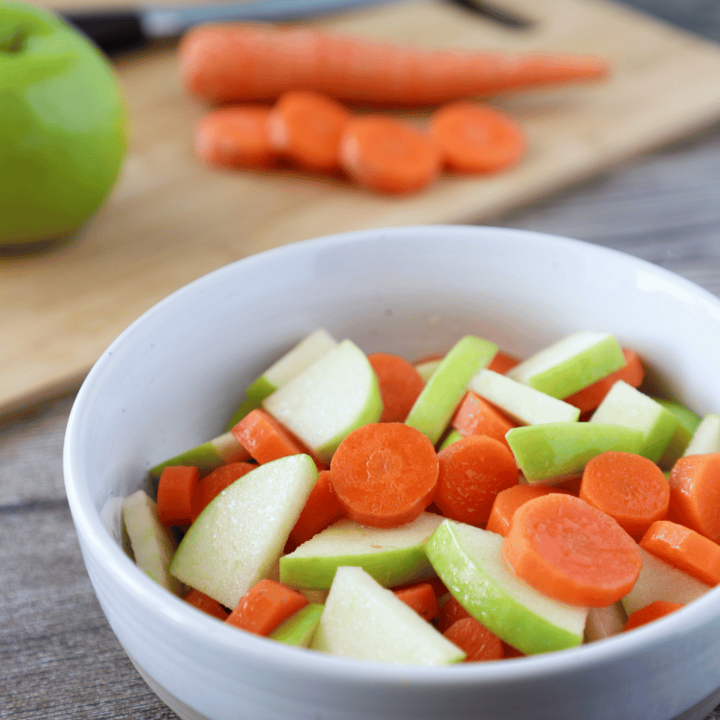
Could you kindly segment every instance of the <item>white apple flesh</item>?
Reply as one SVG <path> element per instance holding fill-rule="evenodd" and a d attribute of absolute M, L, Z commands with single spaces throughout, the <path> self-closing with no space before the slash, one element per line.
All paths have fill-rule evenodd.
<path fill-rule="evenodd" d="M 720 452 L 720 415 L 709 413 L 702 417 L 701 421 L 692 436 L 683 454 L 685 456 L 716 453 Z"/>

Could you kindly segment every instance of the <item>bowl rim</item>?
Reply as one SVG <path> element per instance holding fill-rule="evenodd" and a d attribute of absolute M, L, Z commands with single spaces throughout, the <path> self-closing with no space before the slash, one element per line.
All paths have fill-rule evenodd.
<path fill-rule="evenodd" d="M 618 250 L 563 236 L 529 230 L 488 226 L 454 225 L 413 226 L 409 225 L 338 233 L 302 241 L 251 255 L 221 266 L 182 286 L 149 308 L 117 336 L 92 367 L 81 386 L 70 412 L 63 445 L 63 467 L 65 490 L 77 533 L 83 541 L 83 551 L 92 554 L 151 615 L 177 624 L 192 642 L 210 644 L 217 652 L 236 654 L 308 677 L 321 675 L 325 678 L 355 684 L 422 686 L 477 686 L 539 680 L 602 666 L 615 657 L 639 654 L 717 619 L 720 600 L 719 589 L 714 589 L 684 608 L 656 622 L 627 633 L 566 650 L 514 659 L 512 663 L 500 662 L 456 664 L 450 672 L 445 668 L 365 662 L 293 647 L 250 634 L 239 639 L 234 628 L 227 628 L 227 632 L 217 632 L 218 620 L 199 612 L 143 574 L 111 536 L 91 498 L 87 487 L 83 488 L 76 474 L 82 422 L 86 403 L 92 397 L 93 385 L 112 361 L 113 351 L 140 325 L 175 302 L 175 298 L 243 268 L 250 273 L 255 265 L 272 262 L 280 255 L 304 253 L 308 250 L 362 242 L 381 235 L 391 239 L 405 234 L 442 235 L 443 239 L 499 235 L 506 241 L 512 237 L 521 242 L 537 242 L 563 247 L 581 248 L 595 257 L 609 256 L 663 280 L 711 305 L 720 317 L 720 298 L 688 279 L 643 259 Z"/>

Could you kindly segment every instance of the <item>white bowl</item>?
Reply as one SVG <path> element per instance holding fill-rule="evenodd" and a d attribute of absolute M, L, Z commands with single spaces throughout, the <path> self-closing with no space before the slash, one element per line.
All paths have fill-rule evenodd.
<path fill-rule="evenodd" d="M 669 617 L 628 634 L 568 651 L 498 662 L 433 668 L 364 663 L 293 648 L 242 632 L 204 616 L 145 577 L 122 550 L 112 526 L 118 499 L 142 486 L 149 466 L 220 434 L 248 382 L 291 345 L 321 325 L 338 338 L 351 337 L 367 352 L 383 350 L 413 358 L 448 347 L 466 332 L 488 337 L 508 351 L 522 356 L 574 330 L 608 330 L 643 356 L 659 386 L 700 413 L 720 410 L 720 300 L 691 283 L 651 264 L 598 246 L 542 234 L 497 228 L 431 226 L 357 232 L 291 245 L 239 261 L 199 279 L 159 303 L 120 335 L 95 365 L 78 394 L 67 428 L 64 462 L 66 490 L 90 579 L 112 629 L 149 684 L 183 718 L 263 720 L 420 720 L 424 719 L 607 720 L 701 718 L 720 700 L 713 694 L 720 685 L 720 591 L 715 590 Z"/>

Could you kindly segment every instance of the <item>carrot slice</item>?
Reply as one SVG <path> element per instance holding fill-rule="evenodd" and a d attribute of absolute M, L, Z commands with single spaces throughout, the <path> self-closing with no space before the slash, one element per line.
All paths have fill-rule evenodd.
<path fill-rule="evenodd" d="M 336 495 L 331 482 L 331 474 L 329 470 L 323 470 L 318 473 L 316 482 L 289 536 L 290 546 L 295 548 L 343 516 L 344 511 Z"/>
<path fill-rule="evenodd" d="M 468 391 L 462 401 L 451 420 L 451 426 L 464 436 L 475 435 L 486 435 L 499 441 L 510 449 L 505 436 L 510 429 L 517 427 L 517 423 L 513 421 L 497 408 L 479 395 L 472 391 Z"/>
<path fill-rule="evenodd" d="M 512 355 L 501 350 L 499 350 L 487 366 L 487 369 L 491 370 L 500 374 L 503 374 L 520 363 L 520 359 Z"/>
<path fill-rule="evenodd" d="M 343 439 L 330 462 L 331 480 L 337 496 L 348 517 L 360 523 L 377 527 L 395 527 L 411 522 L 432 502 L 438 479 L 438 457 L 430 440 L 417 430 L 402 423 L 372 423 L 353 431 Z"/>
<path fill-rule="evenodd" d="M 555 492 L 568 492 L 554 486 L 522 484 L 517 484 L 499 492 L 494 499 L 491 510 L 485 529 L 506 537 L 513 516 L 516 510 L 526 502 L 534 498 L 539 497 Z"/>
<path fill-rule="evenodd" d="M 228 463 L 217 468 L 205 477 L 200 479 L 195 488 L 192 501 L 192 515 L 191 519 L 193 522 L 207 505 L 223 490 L 242 476 L 254 469 L 257 465 L 246 462 Z"/>
<path fill-rule="evenodd" d="M 430 134 L 440 148 L 443 155 L 445 166 L 454 172 L 476 174 L 489 173 L 507 169 L 517 164 L 525 154 L 526 146 L 525 133 L 519 124 L 507 114 L 487 105 L 460 101 L 443 106 L 430 116 Z"/>
<path fill-rule="evenodd" d="M 191 588 L 183 599 L 198 609 L 223 621 L 227 619 L 230 612 L 217 601 L 199 590 Z"/>
<path fill-rule="evenodd" d="M 309 602 L 307 598 L 299 592 L 288 586 L 270 579 L 263 579 L 251 587 L 228 616 L 226 623 L 258 635 L 267 636 L 283 622 Z"/>
<path fill-rule="evenodd" d="M 401 600 L 428 621 L 433 620 L 439 613 L 439 606 L 436 594 L 432 585 L 426 581 L 394 590 L 394 594 Z"/>
<path fill-rule="evenodd" d="M 700 455 L 692 455 L 680 458 L 673 467 L 670 473 L 669 480 L 671 491 L 670 507 L 675 516 L 684 524 L 712 540 L 720 544 L 720 452 Z"/>
<path fill-rule="evenodd" d="M 436 626 L 439 631 L 443 633 L 458 620 L 465 618 L 472 617 L 452 594 L 446 601 L 441 605 L 436 622 Z"/>
<path fill-rule="evenodd" d="M 503 552 L 509 564 L 518 576 L 539 591 L 555 599 L 569 604 L 589 607 L 610 605 L 626 595 L 637 580 L 642 564 L 642 557 L 636 542 L 609 516 L 579 498 L 561 493 L 552 493 L 529 501 L 516 510 L 503 543 Z"/>
<path fill-rule="evenodd" d="M 270 110 L 268 106 L 252 105 L 217 107 L 207 112 L 198 123 L 194 138 L 194 150 L 197 157 L 203 162 L 211 166 L 237 169 L 270 167 L 276 164 L 279 157 L 271 145 L 267 125 Z"/>
<path fill-rule="evenodd" d="M 424 189 L 435 181 L 441 171 L 441 157 L 437 146 L 427 135 L 406 122 L 390 116 L 378 115 L 368 115 L 354 118 L 347 124 L 341 140 L 340 155 L 342 167 L 353 180 L 365 188 L 383 193 L 398 194 L 410 193 Z"/>
<path fill-rule="evenodd" d="M 670 487 L 664 474 L 657 464 L 647 458 L 636 454 L 616 451 L 603 453 L 589 460 L 583 472 L 579 493 L 579 497 L 612 517 L 632 536 L 639 539 L 652 523 L 667 516 L 670 497 Z"/>
<path fill-rule="evenodd" d="M 478 662 L 502 659 L 505 655 L 502 641 L 476 619 L 472 617 L 466 617 L 455 622 L 443 633 L 444 637 L 462 649 L 467 654 L 463 662 Z"/>
<path fill-rule="evenodd" d="M 684 604 L 659 600 L 651 603 L 648 605 L 635 611 L 629 615 L 624 627 L 624 631 L 629 631 L 636 628 L 666 616 L 675 611 L 684 607 Z"/>
<path fill-rule="evenodd" d="M 199 468 L 192 466 L 177 465 L 175 466 L 168 466 L 163 469 L 158 482 L 157 499 L 157 506 L 158 518 L 163 526 L 174 526 L 189 525 L 192 520 L 192 501 L 195 488 L 201 478 Z"/>
<path fill-rule="evenodd" d="M 377 352 L 368 355 L 368 359 L 377 377 L 383 405 L 383 411 L 379 422 L 403 422 L 425 385 L 422 377 L 412 363 L 397 355 Z"/>
<path fill-rule="evenodd" d="M 668 521 L 657 521 L 652 524 L 640 540 L 640 546 L 660 559 L 706 584 L 712 586 L 720 584 L 720 545 L 697 532 L 680 524 Z"/>
<path fill-rule="evenodd" d="M 438 452 L 439 468 L 438 486 L 434 501 L 445 517 L 477 526 L 483 526 L 488 520 L 495 497 L 500 491 L 517 484 L 519 479 L 518 471 L 511 451 L 499 441 L 486 436 L 473 435 L 462 438 Z"/>
<path fill-rule="evenodd" d="M 325 95 L 310 91 L 295 90 L 284 93 L 278 99 L 268 117 L 268 129 L 271 146 L 277 154 L 287 158 L 299 167 L 309 171 L 330 172 L 339 169 L 339 153 L 340 137 L 352 114 L 348 109 L 339 102 Z"/>

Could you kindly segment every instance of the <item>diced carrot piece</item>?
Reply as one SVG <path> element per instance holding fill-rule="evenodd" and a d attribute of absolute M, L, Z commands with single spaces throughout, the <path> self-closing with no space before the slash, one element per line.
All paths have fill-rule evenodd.
<path fill-rule="evenodd" d="M 675 517 L 679 518 L 682 523 L 720 544 L 720 452 L 701 455 L 692 455 L 680 458 L 672 468 L 669 478 L 671 493 L 670 505 Z"/>
<path fill-rule="evenodd" d="M 368 355 L 368 359 L 376 375 L 383 404 L 383 412 L 378 422 L 403 422 L 406 418 L 417 398 L 424 388 L 425 384 L 420 374 L 413 365 L 403 358 L 397 355 L 377 352 Z"/>
<path fill-rule="evenodd" d="M 297 547 L 342 517 L 345 512 L 336 495 L 332 484 L 329 470 L 323 470 L 319 472 L 317 480 L 289 536 L 289 541 L 292 547 Z"/>
<path fill-rule="evenodd" d="M 258 635 L 267 636 L 293 614 L 303 607 L 308 604 L 308 599 L 299 592 L 288 586 L 270 579 L 265 579 L 258 582 L 249 589 L 229 615 L 226 620 L 228 624 Z"/>
<path fill-rule="evenodd" d="M 683 604 L 659 600 L 637 610 L 630 614 L 625 624 L 624 631 L 628 631 L 647 624 L 663 617 L 684 607 Z"/>
<path fill-rule="evenodd" d="M 509 448 L 505 435 L 511 429 L 518 425 L 496 407 L 473 391 L 467 391 L 451 420 L 451 426 L 464 436 L 477 435 L 485 435 L 501 442 Z"/>
<path fill-rule="evenodd" d="M 444 637 L 462 649 L 467 654 L 463 662 L 478 662 L 502 659 L 505 655 L 502 641 L 488 629 L 473 617 L 467 617 L 456 621 L 443 633 Z"/>
<path fill-rule="evenodd" d="M 157 510 L 160 523 L 166 526 L 176 526 L 189 525 L 192 520 L 192 501 L 195 488 L 200 479 L 200 470 L 194 466 L 173 465 L 165 467 L 162 471 L 158 482 L 157 501 Z"/>
<path fill-rule="evenodd" d="M 230 612 L 217 601 L 197 589 L 191 588 L 183 599 L 198 609 L 214 617 L 223 621 L 227 619 Z"/>
<path fill-rule="evenodd" d="M 394 592 L 397 597 L 428 621 L 433 620 L 439 613 L 439 606 L 436 594 L 432 585 L 428 582 L 423 582 L 401 588 L 394 589 Z"/>

